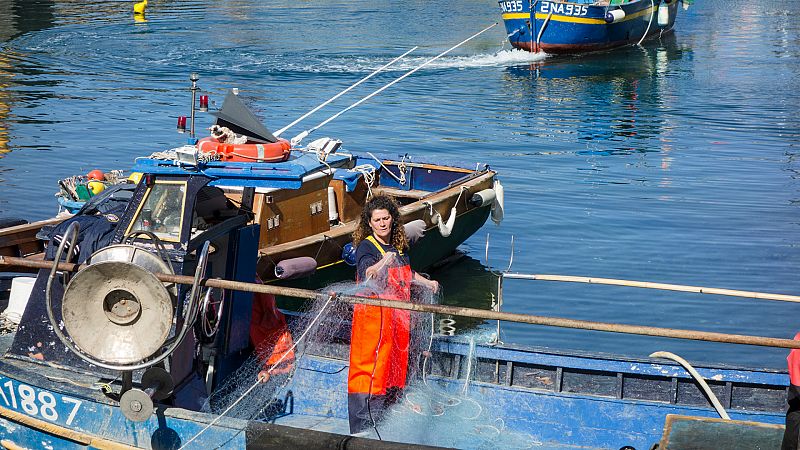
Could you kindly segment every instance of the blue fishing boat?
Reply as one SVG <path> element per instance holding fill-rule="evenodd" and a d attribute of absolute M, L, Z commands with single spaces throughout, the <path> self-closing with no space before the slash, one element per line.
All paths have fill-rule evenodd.
<path fill-rule="evenodd" d="M 538 1 L 512 0 L 498 2 L 511 45 L 515 48 L 533 52 L 542 51 L 551 54 L 568 54 L 604 50 L 637 43 L 673 31 L 678 10 L 678 0 L 648 0 L 562 1 Z"/>
<path fill-rule="evenodd" d="M 796 341 L 588 322 L 501 312 L 503 279 L 526 277 L 503 272 L 498 278 L 497 305 L 489 311 L 418 302 L 401 302 L 356 296 L 359 290 L 333 286 L 318 292 L 280 285 L 290 279 L 348 270 L 351 251 L 347 241 L 368 193 L 382 192 L 396 197 L 413 241 L 411 251 L 422 268 L 440 259 L 477 230 L 490 217 L 500 220 L 502 190 L 492 169 L 347 152 L 339 141 L 323 138 L 303 148 L 247 125 L 224 104 L 216 124 L 250 137 L 242 143 L 202 140 L 135 160 L 139 181 L 107 189 L 91 199 L 76 216 L 43 224 L 16 224 L 0 230 L 0 268 L 13 271 L 0 276 L 0 299 L 9 303 L 0 318 L 0 441 L 6 448 L 146 448 L 150 449 L 263 448 L 422 448 L 436 446 L 471 448 L 650 448 L 677 449 L 690 438 L 695 448 L 773 448 L 782 436 L 788 377 L 784 371 L 719 366 L 694 368 L 673 355 L 661 353 L 638 359 L 502 344 L 499 331 L 453 337 L 452 316 L 790 348 L 800 347 Z M 351 337 L 348 308 L 355 303 L 410 310 L 421 334 L 415 335 L 407 388 L 381 423 L 359 436 L 348 435 L 347 398 L 348 351 Z M 265 294 L 299 298 L 305 312 L 284 311 L 294 343 L 268 369 L 268 375 L 291 353 L 291 370 L 260 378 L 265 364 L 250 337 L 257 295 Z M 233 93 L 226 102 L 241 113 L 243 106 Z M 201 142 L 215 142 L 213 153 L 203 151 Z"/>
<path fill-rule="evenodd" d="M 0 256 L 0 268 L 37 271 L 33 276 L 17 273 L 2 275 L 8 306 L 3 313 L 2 356 L 0 360 L 0 437 L 7 448 L 289 448 L 429 448 L 433 446 L 468 448 L 653 448 L 775 448 L 782 436 L 788 377 L 784 371 L 720 366 L 692 367 L 669 353 L 639 359 L 502 344 L 499 331 L 452 337 L 453 316 L 760 345 L 797 347 L 796 341 L 566 320 L 501 312 L 503 280 L 526 275 L 500 273 L 496 308 L 486 310 L 358 297 L 341 290 L 320 292 L 253 282 L 259 272 L 262 224 L 254 221 L 253 202 L 259 189 L 269 189 L 267 206 L 280 202 L 280 191 L 302 189 L 317 170 L 325 173 L 325 193 L 337 170 L 361 181 L 367 172 L 347 172 L 363 158 L 337 149 L 320 162 L 315 152 L 292 156 L 280 163 L 205 161 L 194 146 L 177 151 L 173 159 L 140 158 L 133 168 L 142 174 L 121 214 L 103 213 L 103 203 L 91 205 L 69 221 L 59 224 L 43 255 Z M 412 310 L 424 334 L 415 346 L 404 396 L 373 429 L 359 436 L 348 435 L 347 378 L 350 335 L 348 306 L 356 303 Z M 252 325 L 254 293 L 297 297 L 312 305 L 305 314 L 286 312 L 296 347 L 292 373 L 271 389 L 264 388 L 251 368 L 261 366 L 247 332 Z M 486 169 L 425 179 L 425 174 L 448 170 L 445 166 L 424 165 L 416 185 L 431 190 L 401 189 L 395 180 L 383 189 L 419 196 L 425 210 L 453 186 L 461 194 L 453 201 L 466 210 L 449 228 L 423 220 L 426 229 L 411 250 L 466 236 L 472 225 L 459 232 L 456 224 L 488 217 L 497 197 L 481 183 L 495 174 Z M 112 241 L 94 249 L 89 236 L 113 220 Z M 3 250 L 22 251 L 19 233 Z M 373 183 L 394 166 L 383 159 Z M 3 230 L 18 230 L 32 224 L 19 224 Z M 339 248 L 339 260 L 347 260 L 347 251 Z"/>

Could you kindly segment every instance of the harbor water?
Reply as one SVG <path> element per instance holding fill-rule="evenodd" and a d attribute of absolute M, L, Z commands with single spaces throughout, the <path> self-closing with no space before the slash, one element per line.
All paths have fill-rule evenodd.
<path fill-rule="evenodd" d="M 703 0 L 678 15 L 675 33 L 636 46 L 599 54 L 554 58 L 511 51 L 501 23 L 313 133 L 343 140 L 346 149 L 411 155 L 418 159 L 490 164 L 505 186 L 505 219 L 499 227 L 490 222 L 461 247 L 465 255 L 431 274 L 443 284 L 443 303 L 489 308 L 497 285 L 491 270 L 507 270 L 513 250 L 512 271 L 626 279 L 800 295 L 800 118 L 800 23 L 789 0 Z M 174 132 L 178 115 L 189 115 L 189 74 L 196 71 L 202 91 L 219 105 L 228 88 L 238 88 L 270 130 L 278 129 L 415 45 L 419 50 L 282 135 L 295 136 L 501 18 L 496 1 L 428 2 L 201 0 L 150 0 L 145 18 L 133 17 L 133 2 L 0 0 L 0 217 L 47 218 L 56 213 L 57 180 L 94 169 L 130 169 L 134 158 L 181 145 L 187 138 Z M 630 288 L 507 279 L 504 286 L 503 311 L 577 319 L 786 338 L 800 330 L 800 304 Z M 787 350 L 717 344 L 503 323 L 503 342 L 646 357 L 653 350 L 672 351 L 691 361 L 782 368 Z M 456 331 L 496 325 L 454 318 Z M 212 116 L 198 115 L 197 128 L 201 132 L 212 123 Z"/>

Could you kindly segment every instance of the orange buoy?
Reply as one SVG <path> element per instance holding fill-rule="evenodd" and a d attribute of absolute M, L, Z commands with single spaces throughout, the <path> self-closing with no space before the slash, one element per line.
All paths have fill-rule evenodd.
<path fill-rule="evenodd" d="M 215 137 L 207 137 L 199 140 L 197 146 L 199 151 L 205 153 L 215 153 L 221 156 L 221 161 L 238 162 L 280 162 L 285 161 L 289 158 L 291 151 L 291 143 L 283 138 L 274 143 L 242 144 L 232 144 L 219 142 Z"/>
<path fill-rule="evenodd" d="M 102 181 L 105 179 L 105 175 L 101 170 L 97 169 L 91 171 L 87 174 L 87 178 L 90 180 L 95 180 Z"/>

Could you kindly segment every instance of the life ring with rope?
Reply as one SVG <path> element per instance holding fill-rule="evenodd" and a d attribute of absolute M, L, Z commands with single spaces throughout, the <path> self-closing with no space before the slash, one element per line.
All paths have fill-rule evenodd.
<path fill-rule="evenodd" d="M 221 156 L 221 161 L 238 162 L 280 162 L 285 161 L 289 158 L 291 151 L 291 144 L 288 140 L 280 139 L 276 143 L 237 144 L 224 143 L 213 137 L 207 137 L 200 139 L 197 143 L 197 147 L 200 152 L 210 154 L 216 153 Z"/>

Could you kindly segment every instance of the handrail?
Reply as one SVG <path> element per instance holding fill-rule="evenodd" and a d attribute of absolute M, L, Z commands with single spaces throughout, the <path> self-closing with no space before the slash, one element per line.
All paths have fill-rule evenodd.
<path fill-rule="evenodd" d="M 566 282 L 612 285 L 652 289 L 667 290 L 708 294 L 752 298 L 764 300 L 769 300 L 800 303 L 800 296 L 728 289 L 696 286 L 637 281 L 631 280 L 578 276 L 563 275 L 541 274 L 503 273 L 503 278 Z"/>
<path fill-rule="evenodd" d="M 335 300 L 352 304 L 360 304 L 421 312 L 444 314 L 457 316 L 559 327 L 673 338 L 714 342 L 751 345 L 782 348 L 800 348 L 800 342 L 789 339 L 665 328 L 590 321 L 512 313 L 441 305 L 418 304 L 398 301 L 341 295 L 337 295 Z M 308 299 L 328 300 L 330 294 L 303 289 L 217 279 L 204 279 L 199 283 L 204 286 L 258 293 L 264 293 Z M 37 261 L 14 257 L 0 256 L 0 266 L 6 265 L 35 268 L 52 268 L 54 263 L 48 261 Z M 178 275 L 161 274 L 155 273 L 156 278 L 164 282 L 193 284 L 193 277 Z M 58 263 L 58 270 L 76 271 L 86 266 L 70 263 Z"/>

